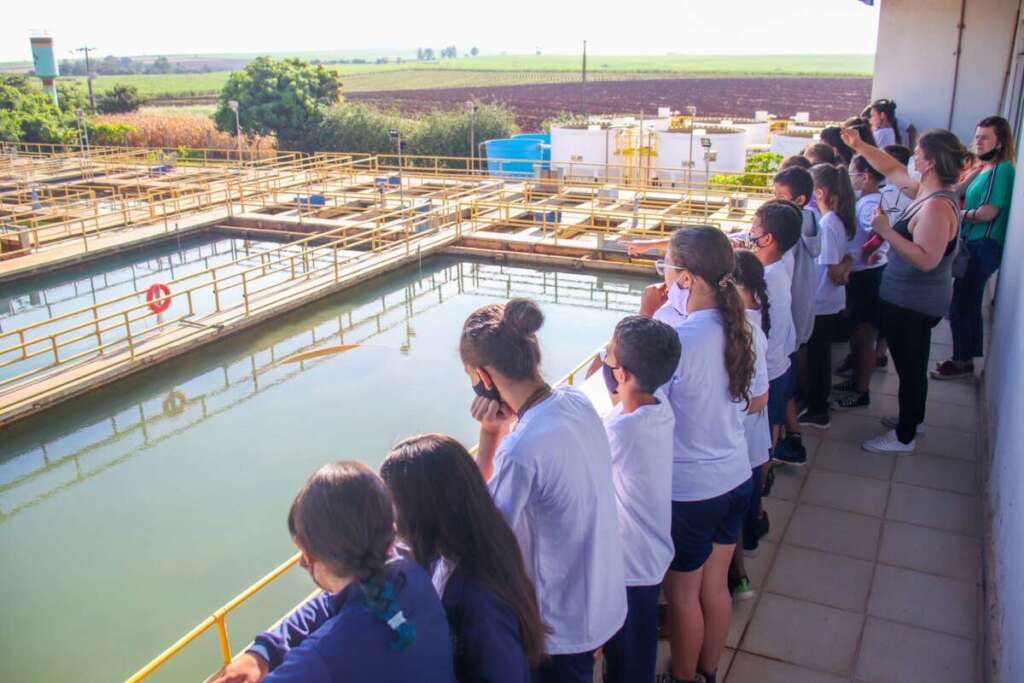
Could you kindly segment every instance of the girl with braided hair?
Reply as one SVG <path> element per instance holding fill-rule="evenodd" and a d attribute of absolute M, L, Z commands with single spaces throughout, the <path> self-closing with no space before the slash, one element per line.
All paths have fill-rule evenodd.
<path fill-rule="evenodd" d="M 252 646 L 223 670 L 214 683 L 375 683 L 379 681 L 422 681 L 434 683 L 455 683 L 451 645 L 444 611 L 428 575 L 412 560 L 388 560 L 395 534 L 393 503 L 384 482 L 363 464 L 343 460 L 318 469 L 296 496 L 288 516 L 288 529 L 301 554 L 300 563 L 323 592 L 301 605 L 274 628 L 257 636 Z"/>
<path fill-rule="evenodd" d="M 767 395 L 754 395 L 756 359 L 754 334 L 733 276 L 736 260 L 729 239 L 719 230 L 709 227 L 691 227 L 678 230 L 671 237 L 663 268 L 674 280 L 672 287 L 679 289 L 677 308 L 686 311 L 686 319 L 676 327 L 683 351 L 675 375 L 668 385 L 668 398 L 676 417 L 673 448 L 672 535 L 675 554 L 664 582 L 670 617 L 672 662 L 670 682 L 695 681 L 699 671 L 707 681 L 714 683 L 718 660 L 724 649 L 732 612 L 726 576 L 753 488 L 743 423 L 747 414 L 760 412 L 767 405 Z"/>

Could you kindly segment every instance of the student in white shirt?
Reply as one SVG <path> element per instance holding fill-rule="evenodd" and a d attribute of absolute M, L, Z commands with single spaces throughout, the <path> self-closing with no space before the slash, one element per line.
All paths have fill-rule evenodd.
<path fill-rule="evenodd" d="M 536 334 L 543 322 L 543 314 L 534 302 L 515 298 L 506 303 L 486 305 L 468 316 L 460 338 L 460 355 L 477 395 L 472 406 L 472 416 L 481 423 L 477 459 L 497 506 L 505 516 L 517 537 L 528 573 L 536 587 L 543 620 L 550 630 L 546 649 L 552 656 L 535 671 L 534 681 L 592 681 L 594 652 L 623 626 L 627 610 L 622 548 L 619 536 L 609 446 L 601 420 L 585 394 L 572 387 L 551 388 L 540 374 L 541 353 Z"/>
<path fill-rule="evenodd" d="M 603 420 L 612 452 L 612 473 L 618 517 L 618 527 L 624 550 L 628 610 L 625 624 L 602 649 L 607 664 L 605 683 L 654 682 L 656 668 L 658 635 L 658 601 L 662 581 L 674 554 L 671 530 L 672 512 L 672 452 L 675 420 L 674 412 L 661 388 L 671 379 L 680 358 L 680 341 L 675 331 L 666 324 L 635 314 L 620 321 L 608 346 L 604 362 L 611 371 L 616 390 L 611 395 L 615 407 Z"/>
<path fill-rule="evenodd" d="M 833 401 L 832 408 L 842 410 L 870 405 L 869 381 L 876 366 L 875 344 L 881 309 L 879 290 L 883 271 L 887 262 L 888 244 L 875 235 L 871 221 L 882 200 L 878 187 L 885 177 L 870 165 L 863 156 L 856 155 L 851 163 L 850 176 L 854 190 L 859 194 L 856 204 L 857 232 L 847 244 L 848 254 L 852 261 L 852 268 L 846 288 L 846 309 L 851 330 L 850 338 L 852 378 L 839 383 L 833 388 L 845 394 Z"/>
<path fill-rule="evenodd" d="M 762 494 L 772 445 L 768 407 L 758 412 L 745 415 L 744 427 L 753 484 L 749 506 L 745 515 L 742 530 L 743 552 L 735 551 L 729 573 L 729 586 L 732 596 L 737 599 L 751 599 L 755 594 L 744 564 L 743 555 L 757 556 L 760 538 L 768 533 L 769 524 L 767 513 L 762 510 Z M 773 390 L 769 383 L 768 359 L 770 355 L 771 335 L 775 325 L 774 313 L 788 313 L 788 306 L 779 310 L 772 306 L 765 276 L 765 269 L 753 252 L 746 250 L 736 250 L 736 267 L 733 273 L 753 333 L 756 358 L 755 373 L 750 392 L 756 401 L 767 394 L 769 406 Z"/>
<path fill-rule="evenodd" d="M 896 104 L 893 100 L 883 98 L 874 101 L 861 113 L 861 117 L 869 120 L 877 147 L 881 149 L 890 145 L 897 144 L 912 148 L 914 143 L 913 136 L 913 126 L 907 121 L 896 116 Z"/>
<path fill-rule="evenodd" d="M 817 282 L 817 259 L 821 251 L 820 214 L 815 206 L 813 181 L 808 171 L 793 164 L 780 171 L 774 178 L 774 195 L 776 199 L 793 202 L 802 210 L 801 238 L 795 246 L 784 254 L 783 262 L 792 281 L 792 315 L 796 332 L 797 356 L 797 372 L 791 387 L 791 395 L 786 404 L 786 435 L 778 441 L 773 452 L 773 460 L 800 466 L 806 463 L 806 450 L 803 444 L 794 397 L 802 386 L 806 386 L 807 368 L 807 344 L 813 330 L 815 314 L 815 293 Z"/>
<path fill-rule="evenodd" d="M 818 281 L 815 300 L 815 324 L 808 346 L 808 375 L 807 408 L 799 417 L 799 424 L 824 429 L 830 427 L 829 395 L 832 383 L 831 344 L 840 321 L 840 315 L 846 305 L 845 286 L 853 262 L 847 254 L 847 242 L 855 236 L 857 228 L 854 192 L 846 168 L 842 166 L 816 165 L 811 170 L 816 201 L 824 213 L 821 220 L 822 248 L 818 261 Z"/>
<path fill-rule="evenodd" d="M 784 257 L 800 240 L 803 217 L 801 209 L 792 202 L 774 199 L 760 206 L 755 213 L 748 240 L 753 253 L 763 268 L 763 276 L 772 310 L 767 355 L 768 375 L 771 385 L 768 412 L 772 433 L 772 444 L 776 443 L 786 420 L 786 408 L 795 384 L 796 368 L 797 334 L 792 315 L 792 277 L 786 267 Z"/>
<path fill-rule="evenodd" d="M 732 275 L 736 262 L 729 239 L 720 230 L 710 227 L 689 227 L 672 234 L 664 268 L 672 273 L 682 293 L 681 308 L 688 316 L 676 330 L 683 348 L 679 365 L 667 391 L 676 419 L 673 453 L 672 532 L 675 554 L 664 584 L 673 624 L 671 642 L 673 679 L 693 682 L 699 670 L 706 680 L 714 681 L 718 661 L 724 649 L 732 613 L 727 583 L 728 569 L 751 493 L 752 483 L 743 424 L 746 413 L 762 411 L 768 400 L 754 400 L 751 393 L 756 361 L 752 331 Z"/>

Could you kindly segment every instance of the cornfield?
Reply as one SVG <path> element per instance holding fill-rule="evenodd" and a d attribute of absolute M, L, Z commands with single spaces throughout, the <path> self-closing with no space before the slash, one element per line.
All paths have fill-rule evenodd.
<path fill-rule="evenodd" d="M 137 112 L 135 113 L 104 115 L 95 117 L 96 122 L 128 125 L 131 129 L 126 141 L 129 146 L 173 148 L 183 147 L 231 150 L 237 149 L 237 142 L 234 136 L 217 131 L 212 121 L 205 117 L 182 115 L 150 114 Z M 244 147 L 265 152 L 275 147 L 274 137 L 258 137 L 243 141 Z"/>

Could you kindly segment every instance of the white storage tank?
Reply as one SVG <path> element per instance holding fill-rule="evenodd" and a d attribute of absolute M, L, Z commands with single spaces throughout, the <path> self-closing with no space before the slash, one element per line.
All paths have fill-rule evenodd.
<path fill-rule="evenodd" d="M 818 137 L 818 132 L 813 130 L 788 130 L 784 132 L 776 133 L 771 136 L 770 151 L 785 157 L 801 154 L 808 144 L 817 141 Z"/>
<path fill-rule="evenodd" d="M 723 127 L 734 127 L 743 130 L 746 134 L 746 145 L 763 145 L 769 142 L 771 122 L 767 119 L 763 120 L 758 120 L 751 118 L 735 118 L 731 119 L 723 119 L 718 124 Z"/>
<path fill-rule="evenodd" d="M 617 175 L 614 156 L 616 131 L 611 128 L 598 125 L 591 125 L 584 127 L 551 127 L 551 168 L 562 169 L 565 177 L 588 180 L 614 180 Z"/>
<path fill-rule="evenodd" d="M 746 132 L 738 128 L 712 126 L 705 128 L 675 128 L 655 133 L 657 140 L 656 175 L 664 183 L 674 184 L 684 182 L 687 176 L 687 162 L 693 157 L 692 178 L 701 182 L 705 179 L 704 149 L 701 144 L 701 138 L 708 137 L 711 141 L 711 149 L 718 157 L 707 166 L 711 174 L 743 171 L 746 157 Z"/>

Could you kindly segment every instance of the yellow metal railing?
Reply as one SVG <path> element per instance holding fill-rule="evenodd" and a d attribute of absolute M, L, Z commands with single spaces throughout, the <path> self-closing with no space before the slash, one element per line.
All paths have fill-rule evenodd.
<path fill-rule="evenodd" d="M 297 553 L 238 595 L 201 622 L 176 642 L 126 680 L 126 683 L 137 683 L 147 678 L 173 658 L 179 654 L 195 640 L 213 628 L 217 627 L 222 663 L 223 667 L 229 664 L 233 657 L 226 622 L 226 617 L 299 563 L 299 557 Z M 576 385 L 577 376 L 584 372 L 591 364 L 595 354 L 603 347 L 599 347 L 559 380 L 555 385 Z M 475 454 L 477 447 L 473 446 L 471 453 Z"/>

